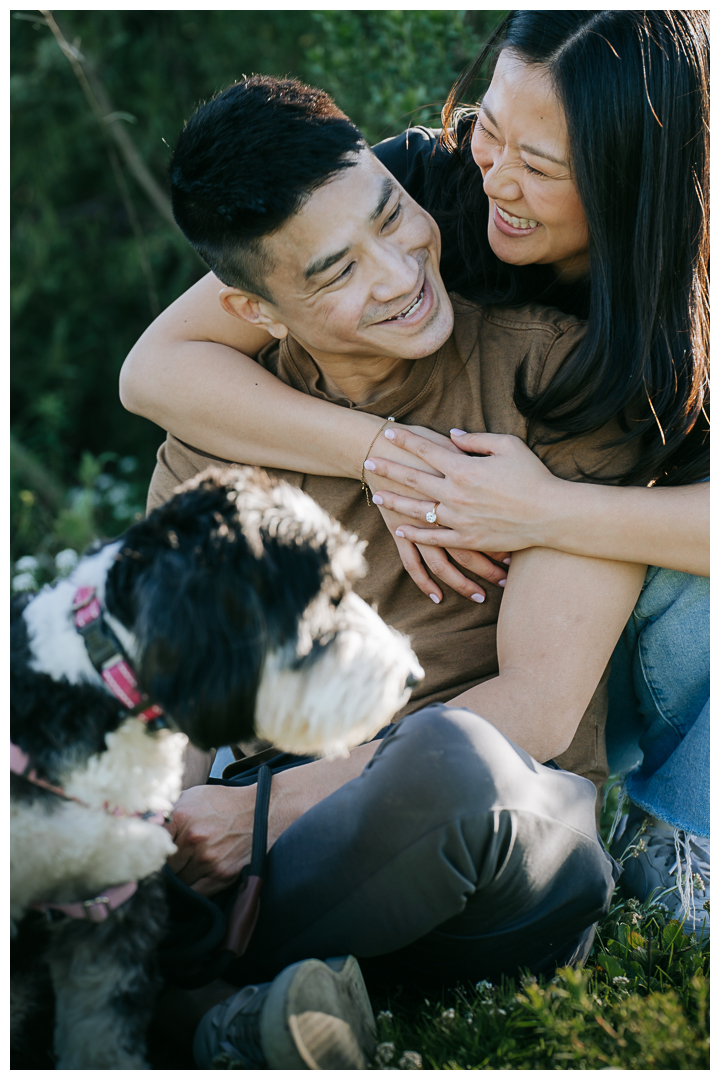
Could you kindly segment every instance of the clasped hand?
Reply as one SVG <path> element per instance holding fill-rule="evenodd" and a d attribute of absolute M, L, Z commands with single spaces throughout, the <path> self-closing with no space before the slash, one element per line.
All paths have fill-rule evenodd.
<path fill-rule="evenodd" d="M 510 563 L 509 552 L 543 544 L 543 526 L 558 485 L 562 484 L 521 440 L 512 435 L 452 433 L 451 440 L 427 430 L 394 425 L 385 431 L 385 447 L 378 438 L 366 465 L 366 476 L 372 477 L 373 501 L 379 506 L 388 526 L 394 531 L 404 565 L 423 592 L 439 591 L 421 567 L 418 551 L 434 574 L 468 597 L 479 589 L 449 563 L 448 552 L 456 562 L 495 584 L 503 584 L 508 570 L 491 562 Z M 435 504 L 439 527 L 425 524 L 427 514 Z M 382 486 L 381 477 L 393 481 L 394 491 Z M 395 461 L 382 455 L 390 445 Z M 403 456 L 399 461 L 398 447 Z"/>
<path fill-rule="evenodd" d="M 373 446 L 374 454 L 366 465 L 365 478 L 383 518 L 395 541 L 403 566 L 421 591 L 438 604 L 443 598 L 442 588 L 429 576 L 427 570 L 458 593 L 476 602 L 485 600 L 485 590 L 461 572 L 457 565 L 494 584 L 504 584 L 508 567 L 495 565 L 509 556 L 507 551 L 471 549 L 455 543 L 451 554 L 434 537 L 436 526 L 416 527 L 412 537 L 396 532 L 414 518 L 425 520 L 425 515 L 432 505 L 425 505 L 420 515 L 414 496 L 425 490 L 424 484 L 433 477 L 443 479 L 443 474 L 421 453 L 424 463 L 416 468 L 417 461 L 412 455 L 417 453 L 416 446 L 431 446 L 448 456 L 465 457 L 465 452 L 454 444 L 451 439 L 423 427 L 394 425 L 392 430 L 397 436 L 395 441 L 378 447 L 379 438 Z M 394 491 L 379 491 L 379 477 L 387 477 L 394 482 Z M 394 461 L 379 457 L 380 452 L 394 455 Z M 409 515 L 403 508 L 411 505 L 413 509 Z M 413 477 L 409 484 L 405 481 L 407 477 Z"/>

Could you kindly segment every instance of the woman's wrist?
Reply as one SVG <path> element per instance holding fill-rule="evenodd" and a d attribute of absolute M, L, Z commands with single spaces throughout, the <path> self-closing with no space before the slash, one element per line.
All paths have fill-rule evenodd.
<path fill-rule="evenodd" d="M 588 485 L 565 480 L 550 474 L 546 482 L 538 491 L 534 518 L 528 529 L 532 542 L 527 545 L 568 551 L 568 545 L 575 547 L 574 541 L 579 540 L 578 532 L 582 522 L 582 517 L 585 507 Z"/>

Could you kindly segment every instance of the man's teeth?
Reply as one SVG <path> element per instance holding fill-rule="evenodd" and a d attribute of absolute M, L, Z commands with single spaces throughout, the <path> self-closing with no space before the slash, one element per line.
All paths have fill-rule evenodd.
<path fill-rule="evenodd" d="M 502 219 L 516 228 L 521 229 L 535 228 L 540 223 L 533 219 L 519 218 L 511 215 L 504 211 L 498 206 L 497 207 L 498 213 Z"/>
<path fill-rule="evenodd" d="M 399 319 L 404 319 L 418 309 L 424 297 L 424 288 L 423 288 L 416 299 L 405 309 L 397 315 L 387 320 L 388 321 L 395 321 Z"/>

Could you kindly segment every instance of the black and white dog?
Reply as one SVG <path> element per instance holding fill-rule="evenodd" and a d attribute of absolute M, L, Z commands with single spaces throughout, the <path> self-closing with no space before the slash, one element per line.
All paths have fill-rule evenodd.
<path fill-rule="evenodd" d="M 312 755 L 336 754 L 373 736 L 404 705 L 422 673 L 407 642 L 351 591 L 363 569 L 362 546 L 299 489 L 272 481 L 255 469 L 204 472 L 120 538 L 84 558 L 68 580 L 15 602 L 11 620 L 11 912 L 21 956 L 13 989 L 14 1027 L 22 1053 L 22 1029 L 38 999 L 37 966 L 24 969 L 23 942 L 30 941 L 52 978 L 56 1009 L 54 1047 L 56 1068 L 145 1069 L 144 1035 L 157 985 L 151 956 L 164 928 L 164 899 L 157 873 L 175 846 L 161 823 L 179 795 L 187 737 L 200 748 L 216 747 L 258 735 L 283 750 Z"/>

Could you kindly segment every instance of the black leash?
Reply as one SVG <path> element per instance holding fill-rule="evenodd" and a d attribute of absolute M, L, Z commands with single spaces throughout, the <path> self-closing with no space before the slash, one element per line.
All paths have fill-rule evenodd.
<path fill-rule="evenodd" d="M 259 916 L 261 891 L 266 869 L 269 808 L 273 771 L 264 764 L 258 771 L 253 832 L 250 864 L 244 867 L 238 884 L 212 898 L 202 896 L 183 883 L 166 866 L 163 871 L 167 883 L 171 915 L 169 932 L 160 952 L 161 967 L 166 977 L 176 984 L 186 988 L 200 987 L 221 976 L 228 966 L 242 956 L 246 950 Z"/>

